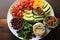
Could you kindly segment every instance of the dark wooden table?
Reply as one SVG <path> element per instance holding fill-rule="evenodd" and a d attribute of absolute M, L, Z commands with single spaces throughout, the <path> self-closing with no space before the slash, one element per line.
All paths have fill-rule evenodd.
<path fill-rule="evenodd" d="M 6 19 L 8 10 L 10 6 L 15 0 L 0 0 L 0 40 L 20 40 L 14 36 L 10 31 L 7 24 L 7 20 Z M 45 37 L 40 40 L 60 40 L 60 0 L 47 0 L 51 5 L 53 7 L 55 15 L 58 19 L 59 24 L 56 28 L 52 29 L 50 33 Z"/>

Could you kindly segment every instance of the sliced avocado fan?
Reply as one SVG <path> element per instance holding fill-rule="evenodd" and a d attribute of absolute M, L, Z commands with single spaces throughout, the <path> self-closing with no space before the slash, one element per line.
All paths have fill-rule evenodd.
<path fill-rule="evenodd" d="M 23 19 L 30 22 L 38 22 L 44 19 L 42 15 L 36 16 L 38 15 L 33 15 L 32 10 L 25 10 L 25 13 L 23 15 Z"/>

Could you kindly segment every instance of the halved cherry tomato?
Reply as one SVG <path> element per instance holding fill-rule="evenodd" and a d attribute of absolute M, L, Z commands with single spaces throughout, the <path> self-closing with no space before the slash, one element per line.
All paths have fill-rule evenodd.
<path fill-rule="evenodd" d="M 16 8 L 20 6 L 20 4 L 15 4 L 14 8 L 15 7 Z"/>
<path fill-rule="evenodd" d="M 20 6 L 22 6 L 23 8 L 24 5 L 21 1 Z"/>
<path fill-rule="evenodd" d="M 19 17 L 22 18 L 22 14 L 19 14 Z"/>
<path fill-rule="evenodd" d="M 27 4 L 30 4 L 30 1 L 27 1 Z"/>
<path fill-rule="evenodd" d="M 16 13 L 12 13 L 13 16 L 16 16 Z"/>
<path fill-rule="evenodd" d="M 18 15 L 16 16 L 22 17 L 23 11 L 21 10 L 17 13 Z"/>
<path fill-rule="evenodd" d="M 18 12 L 15 7 L 14 9 L 13 7 L 12 12 L 13 13 L 17 13 Z"/>
<path fill-rule="evenodd" d="M 25 9 L 30 10 L 30 8 L 28 7 Z"/>

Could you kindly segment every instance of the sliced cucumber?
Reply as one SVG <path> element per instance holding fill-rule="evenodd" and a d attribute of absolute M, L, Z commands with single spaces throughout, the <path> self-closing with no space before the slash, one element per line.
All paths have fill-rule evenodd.
<path fill-rule="evenodd" d="M 50 8 L 44 13 L 49 13 L 51 10 L 51 8 Z"/>
<path fill-rule="evenodd" d="M 47 7 L 48 3 L 46 2 L 45 2 L 43 7 L 41 8 L 45 9 Z"/>
<path fill-rule="evenodd" d="M 48 10 L 50 7 L 49 3 L 46 8 L 45 7 L 44 12 Z"/>
<path fill-rule="evenodd" d="M 45 18 L 46 17 L 49 16 L 50 12 L 50 10 L 48 13 L 44 13 Z"/>
<path fill-rule="evenodd" d="M 44 13 L 44 16 L 48 16 L 49 15 L 51 11 L 51 7 L 49 6 Z"/>
<path fill-rule="evenodd" d="M 50 7 L 45 11 L 46 12 L 50 10 Z"/>

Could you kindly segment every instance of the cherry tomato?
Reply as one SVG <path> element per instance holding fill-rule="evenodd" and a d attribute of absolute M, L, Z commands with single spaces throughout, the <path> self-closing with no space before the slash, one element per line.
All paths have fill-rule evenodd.
<path fill-rule="evenodd" d="M 15 14 L 19 17 L 19 13 Z"/>
<path fill-rule="evenodd" d="M 30 10 L 30 8 L 28 7 L 25 9 Z"/>
<path fill-rule="evenodd" d="M 22 17 L 23 11 L 20 10 L 17 14 L 17 16 Z"/>
<path fill-rule="evenodd" d="M 21 1 L 20 6 L 22 6 L 23 8 L 24 5 Z"/>
<path fill-rule="evenodd" d="M 15 6 L 15 8 L 19 7 L 19 4 L 15 4 L 14 8 Z"/>
<path fill-rule="evenodd" d="M 13 16 L 16 16 L 16 13 L 12 13 Z"/>
<path fill-rule="evenodd" d="M 19 15 L 20 19 L 22 16 L 21 12 Z"/>
<path fill-rule="evenodd" d="M 17 13 L 17 12 L 16 8 L 13 8 L 12 11 L 12 13 Z"/>
<path fill-rule="evenodd" d="M 32 1 L 29 5 L 32 6 L 33 6 L 33 5 Z"/>
<path fill-rule="evenodd" d="M 20 6 L 18 7 L 21 9 L 24 7 Z"/>
<path fill-rule="evenodd" d="M 27 5 L 30 4 L 30 1 L 27 1 Z"/>

